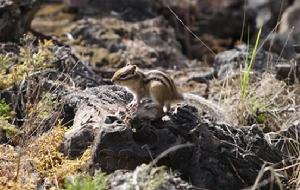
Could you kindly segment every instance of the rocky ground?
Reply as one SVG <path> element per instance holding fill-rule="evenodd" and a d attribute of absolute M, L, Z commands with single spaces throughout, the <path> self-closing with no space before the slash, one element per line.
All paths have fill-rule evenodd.
<path fill-rule="evenodd" d="M 152 0 L 67 0 L 63 3 L 54 0 L 34 1 L 0 0 L 0 184 L 0 189 L 154 189 L 214 189 L 218 190 L 247 189 L 300 189 L 299 167 L 300 89 L 299 43 L 300 38 L 299 13 L 300 5 L 298 1 L 214 0 Z M 115 71 L 128 63 L 135 64 L 144 70 L 159 69 L 171 76 L 181 92 L 196 94 L 208 99 L 213 106 L 218 106 L 222 111 L 222 117 L 213 114 L 205 107 L 201 108 L 184 102 L 172 106 L 165 119 L 158 118 L 156 108 L 142 104 L 138 112 L 134 109 L 128 110 L 127 105 L 133 100 L 133 94 L 124 88 L 113 84 L 110 79 Z"/>

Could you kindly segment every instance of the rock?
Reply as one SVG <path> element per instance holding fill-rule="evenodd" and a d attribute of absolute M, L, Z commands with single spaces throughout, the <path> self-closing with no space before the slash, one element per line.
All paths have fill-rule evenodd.
<path fill-rule="evenodd" d="M 73 124 L 70 130 L 66 132 L 62 146 L 62 150 L 64 154 L 72 158 L 74 158 L 78 156 L 92 144 L 97 133 L 105 124 L 107 115 L 113 115 L 120 111 L 124 111 L 126 103 L 128 103 L 133 96 L 127 92 L 122 88 L 114 86 L 100 86 L 102 87 L 91 88 L 84 91 L 72 93 L 64 97 L 65 113 L 73 112 L 74 119 L 70 118 L 73 119 Z"/>
<path fill-rule="evenodd" d="M 152 162 L 153 158 L 162 157 L 158 161 L 158 165 L 165 165 L 181 172 L 185 178 L 189 178 L 194 185 L 201 188 L 218 189 L 238 189 L 252 185 L 262 164 L 261 159 L 274 163 L 282 159 L 280 152 L 268 144 L 264 137 L 262 132 L 256 127 L 245 129 L 235 129 L 223 124 L 214 124 L 199 120 L 192 107 L 186 107 L 178 107 L 177 112 L 171 113 L 169 121 L 152 121 L 135 118 L 130 126 L 137 131 L 134 132 L 120 121 L 115 118 L 114 121 L 101 128 L 98 136 L 95 140 L 93 155 L 93 167 L 99 169 L 110 172 L 120 169 L 133 169 L 140 164 Z M 246 180 L 242 182 L 231 169 L 232 167 Z M 243 148 L 244 146 L 253 147 L 245 152 L 236 149 L 236 146 Z M 231 135 L 227 134 L 226 130 L 229 130 Z M 251 152 L 251 156 L 245 156 Z"/>
<path fill-rule="evenodd" d="M 68 113 L 72 109 L 74 113 L 73 126 L 66 134 L 62 147 L 63 153 L 72 158 L 76 158 L 90 146 L 92 147 L 91 172 L 100 169 L 108 173 L 112 173 L 118 170 L 135 170 L 137 166 L 146 163 L 166 166 L 179 171 L 184 179 L 190 179 L 191 183 L 199 188 L 220 189 L 239 189 L 251 186 L 254 182 L 263 164 L 280 162 L 283 157 L 279 150 L 268 143 L 258 126 L 247 127 L 239 129 L 223 123 L 215 123 L 199 116 L 197 109 L 188 105 L 175 105 L 163 120 L 153 114 L 156 108 L 151 101 L 143 101 L 142 108 L 136 107 L 137 111 L 126 112 L 125 106 L 131 101 L 132 95 L 122 88 L 115 86 L 99 86 L 70 94 L 64 98 Z M 262 180 L 267 178 L 271 173 L 264 173 Z M 124 186 L 119 180 L 116 188 Z M 267 184 L 263 187 L 268 188 Z"/>
<path fill-rule="evenodd" d="M 278 33 L 270 33 L 272 34 L 267 33 L 268 36 L 264 45 L 264 49 L 267 51 L 271 51 L 275 53 L 276 53 L 284 58 L 289 60 L 295 58 L 296 58 L 296 53 L 300 52 L 299 48 L 297 44 L 299 43 L 300 39 L 300 25 L 298 21 L 299 21 L 300 17 L 299 10 L 300 12 L 300 5 L 299 1 L 294 1 L 294 3 L 286 9 L 283 8 L 284 11 L 281 18 Z M 283 7 L 287 7 L 287 2 L 284 2 Z M 274 5 L 279 3 L 273 3 Z M 262 17 L 266 17 L 263 14 Z"/>
<path fill-rule="evenodd" d="M 254 15 L 256 24 L 257 29 L 258 27 L 263 26 L 264 33 L 269 34 L 270 32 L 276 25 L 279 20 L 278 17 L 281 13 L 283 11 L 288 7 L 290 3 L 289 1 L 285 1 L 278 3 L 278 1 L 276 0 L 248 0 L 246 5 L 248 13 Z"/>
<path fill-rule="evenodd" d="M 240 45 L 233 49 L 225 51 L 221 53 L 217 54 L 214 63 L 214 68 L 217 75 L 220 79 L 222 79 L 233 74 L 241 72 L 245 65 L 245 60 L 247 53 L 247 47 L 244 45 Z M 258 73 L 262 73 L 266 71 L 272 73 L 276 73 L 275 69 L 276 65 L 284 63 L 288 62 L 287 61 L 275 54 L 271 53 L 261 50 L 259 50 L 256 55 L 256 59 L 254 60 L 253 67 L 250 71 L 254 71 Z M 249 53 L 248 58 L 248 64 L 250 64 L 251 56 Z M 252 53 L 252 48 L 248 51 Z"/>
<path fill-rule="evenodd" d="M 296 142 L 299 142 L 300 128 L 300 120 L 298 119 L 291 124 L 285 129 L 276 133 L 272 133 L 268 134 L 268 136 L 271 141 L 271 139 L 273 140 L 273 144 L 280 150 L 282 151 L 284 155 L 289 156 L 289 160 L 293 161 L 292 160 L 297 158 L 299 154 L 297 150 L 300 148 L 298 143 Z M 286 163 L 287 165 L 289 164 L 287 163 Z"/>
<path fill-rule="evenodd" d="M 94 15 L 95 13 L 102 14 L 111 14 L 113 11 L 113 14 L 117 15 L 123 19 L 127 21 L 139 21 L 148 19 L 153 18 L 155 14 L 154 13 L 151 5 L 154 3 L 150 0 L 89 0 L 88 6 L 84 13 L 88 14 L 92 12 Z"/>
<path fill-rule="evenodd" d="M 25 0 L 27 1 L 19 0 L 0 0 L 0 13 L 1 11 L 0 20 L 0 42 L 14 41 L 18 41 L 22 36 L 23 34 L 27 32 L 30 27 L 31 22 L 35 13 L 37 10 L 39 6 L 38 1 L 34 0 Z"/>
<path fill-rule="evenodd" d="M 269 34 L 263 45 L 263 49 L 270 52 L 275 53 L 281 57 L 285 59 L 290 60 L 294 58 L 296 58 L 296 52 L 295 47 L 294 47 L 296 43 L 295 43 L 294 39 L 289 36 L 289 34 L 285 34 L 271 33 L 273 34 Z"/>
<path fill-rule="evenodd" d="M 293 5 L 287 8 L 284 12 L 282 16 L 281 23 L 279 29 L 279 33 L 282 34 L 289 35 L 291 39 L 295 41 L 295 45 L 300 42 L 300 22 L 299 24 L 300 15 L 299 10 L 300 12 L 300 2 L 298 1 L 294 1 Z"/>
<path fill-rule="evenodd" d="M 159 13 L 164 15 L 170 22 L 175 29 L 176 38 L 182 43 L 183 51 L 190 59 L 198 59 L 212 64 L 215 54 L 223 51 L 229 47 L 231 47 L 234 42 L 239 39 L 243 30 L 243 21 L 245 21 L 245 26 L 249 26 L 251 35 L 255 29 L 254 21 L 255 17 L 249 14 L 243 20 L 244 14 L 244 2 L 237 0 L 205 0 L 199 1 L 195 0 L 187 1 L 176 0 L 172 1 L 164 0 L 160 0 L 155 5 Z M 174 13 L 174 14 L 169 10 L 171 9 Z M 227 22 L 230 20 L 235 22 Z M 181 23 L 183 22 L 186 27 Z M 195 36 L 199 38 L 198 40 Z"/>
<path fill-rule="evenodd" d="M 90 0 L 64 0 L 64 4 L 65 4 L 69 7 L 82 7 L 86 6 L 89 1 Z"/>
<path fill-rule="evenodd" d="M 186 34 L 184 27 L 180 26 L 179 20 L 176 20 L 175 16 L 171 14 L 167 7 L 169 6 L 178 16 L 185 23 L 190 27 L 195 29 L 196 34 L 200 35 L 205 34 L 211 34 L 218 37 L 225 38 L 229 36 L 239 38 L 242 27 L 243 22 L 243 10 L 244 2 L 236 0 L 224 0 L 221 2 L 217 0 L 191 1 L 183 1 L 177 0 L 173 1 L 161 0 L 156 5 L 158 9 L 164 13 L 168 17 L 170 21 L 177 23 L 178 28 L 182 28 L 180 30 L 182 35 Z M 251 19 L 250 15 L 245 22 L 248 23 Z M 237 22 L 225 22 L 229 20 L 233 20 Z"/>
<path fill-rule="evenodd" d="M 300 62 L 295 60 L 292 60 L 284 64 L 280 64 L 276 65 L 276 79 L 285 81 L 285 82 L 289 84 L 293 84 L 298 80 L 299 82 L 300 78 Z"/>
<path fill-rule="evenodd" d="M 135 23 L 125 21 L 111 17 L 107 17 L 100 20 L 92 19 L 92 18 L 80 20 L 70 27 L 70 33 L 75 40 L 81 40 L 81 48 L 77 48 L 78 52 L 78 55 L 87 55 L 83 57 L 92 57 L 88 60 L 92 60 L 91 65 L 95 67 L 110 65 L 114 67 L 124 66 L 128 62 L 132 63 L 144 68 L 164 67 L 165 68 L 183 68 L 187 66 L 188 61 L 186 57 L 182 54 L 180 45 L 177 41 L 174 31 L 168 24 L 163 17 L 159 17 Z M 93 46 L 93 48 L 86 48 L 86 46 Z M 98 55 L 100 51 L 102 54 Z"/>
<path fill-rule="evenodd" d="M 63 47 L 65 46 L 51 45 L 47 46 L 49 51 L 43 51 L 43 53 L 47 53 L 51 58 L 47 59 L 42 63 L 45 65 L 40 68 L 30 68 L 33 70 L 27 71 L 26 76 L 22 66 L 24 59 L 24 55 L 21 54 L 21 51 L 27 50 L 31 58 L 43 49 L 39 46 L 36 38 L 25 37 L 21 39 L 22 44 L 17 44 L 12 42 L 8 43 L 0 43 L 0 56 L 9 56 L 9 62 L 2 65 L 2 72 L 3 72 L 0 84 L 1 88 L 0 97 L 13 106 L 12 109 L 16 114 L 12 124 L 21 127 L 24 122 L 24 118 L 28 117 L 28 106 L 37 104 L 46 93 L 51 93 L 51 100 L 61 100 L 61 97 L 74 88 L 83 88 L 95 86 L 102 84 L 108 84 L 112 82 L 105 82 L 86 66 L 85 63 L 78 59 L 72 52 L 71 48 Z M 45 120 L 35 122 L 40 129 L 35 131 L 46 131 L 52 127 L 57 122 L 57 118 L 60 117 L 59 105 L 54 105 L 55 109 Z M 16 74 L 16 69 L 21 70 L 17 72 L 21 77 L 14 79 L 16 81 L 11 81 L 11 75 Z"/>
<path fill-rule="evenodd" d="M 125 105 L 129 100 L 130 94 L 126 93 L 123 88 L 112 86 L 104 86 L 96 88 L 88 89 L 81 93 L 75 93 L 68 96 L 66 105 L 73 105 L 76 111 L 72 129 L 66 134 L 63 146 L 65 153 L 69 156 L 73 157 L 77 156 L 85 150 L 88 146 L 92 144 L 93 148 L 91 169 L 95 170 L 100 169 L 109 173 L 122 169 L 133 170 L 143 163 L 149 163 L 155 158 L 160 158 L 156 160 L 158 165 L 164 165 L 180 171 L 184 177 L 189 178 L 194 185 L 204 188 L 221 189 L 237 189 L 249 186 L 253 184 L 264 160 L 271 163 L 275 163 L 281 160 L 282 156 L 278 150 L 268 144 L 264 137 L 263 133 L 257 127 L 238 129 L 232 127 L 224 124 L 218 124 L 202 120 L 198 117 L 197 110 L 190 106 L 180 106 L 168 114 L 169 120 L 150 119 L 144 115 L 138 114 L 133 116 L 126 125 L 122 119 Z M 241 182 L 240 178 L 235 175 L 237 171 L 246 182 Z M 91 138 L 96 136 L 93 145 Z M 252 147 L 246 151 L 246 147 Z M 81 141 L 76 143 L 76 139 Z M 233 166 L 236 170 L 231 170 Z M 242 149 L 236 149 L 237 146 Z"/>
<path fill-rule="evenodd" d="M 213 63 L 214 53 L 219 53 L 233 46 L 237 40 L 244 40 L 246 43 L 248 34 L 252 40 L 256 30 L 260 25 L 263 25 L 263 36 L 269 35 L 271 31 L 276 25 L 278 20 L 278 16 L 290 3 L 286 1 L 280 3 L 276 0 L 250 0 L 246 1 L 232 0 L 205 0 L 199 1 L 195 0 L 191 1 L 186 1 L 176 0 L 172 1 L 164 0 L 159 0 L 155 5 L 157 12 L 164 15 L 172 24 L 176 31 L 176 35 L 182 44 L 184 53 L 191 59 L 198 59 L 203 60 L 209 63 Z M 187 31 L 186 27 L 180 22 L 182 22 L 193 32 Z M 192 32 L 196 34 L 200 39 L 196 39 Z M 173 15 L 170 9 L 175 13 Z M 229 20 L 234 22 L 228 22 Z"/>

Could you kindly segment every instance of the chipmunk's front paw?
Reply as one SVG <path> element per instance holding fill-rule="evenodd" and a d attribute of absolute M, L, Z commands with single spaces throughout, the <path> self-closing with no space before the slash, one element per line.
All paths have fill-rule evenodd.
<path fill-rule="evenodd" d="M 131 110 L 138 107 L 138 103 L 135 101 L 130 102 L 126 107 L 126 110 Z"/>
<path fill-rule="evenodd" d="M 132 125 L 131 124 L 133 119 L 132 116 L 126 115 L 123 121 L 124 121 L 125 125 L 131 128 L 132 128 Z"/>

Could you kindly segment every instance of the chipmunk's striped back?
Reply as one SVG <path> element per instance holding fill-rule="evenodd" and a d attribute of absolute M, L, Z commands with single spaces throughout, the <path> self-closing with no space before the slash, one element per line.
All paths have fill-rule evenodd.
<path fill-rule="evenodd" d="M 164 73 L 160 71 L 156 70 L 153 70 L 146 73 L 145 74 L 146 77 L 144 79 L 145 83 L 148 83 L 152 81 L 156 81 L 160 82 L 170 91 L 173 96 L 173 99 L 181 99 L 181 96 L 178 91 L 175 85 L 173 80 Z"/>

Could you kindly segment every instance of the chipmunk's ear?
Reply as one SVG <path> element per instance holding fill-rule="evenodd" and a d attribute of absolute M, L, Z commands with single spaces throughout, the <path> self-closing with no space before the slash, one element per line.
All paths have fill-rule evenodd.
<path fill-rule="evenodd" d="M 131 65 L 133 66 L 133 70 L 136 71 L 137 70 L 137 66 L 135 65 Z"/>
<path fill-rule="evenodd" d="M 126 64 L 125 66 L 132 65 L 130 60 L 128 60 L 127 59 Z"/>

